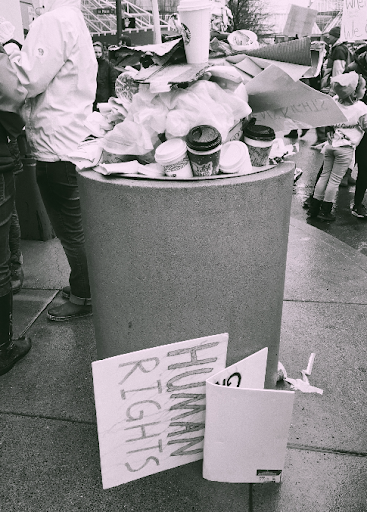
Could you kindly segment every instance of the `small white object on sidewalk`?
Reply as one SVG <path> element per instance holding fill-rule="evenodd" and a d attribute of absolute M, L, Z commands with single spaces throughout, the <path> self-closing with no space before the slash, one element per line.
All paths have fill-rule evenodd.
<path fill-rule="evenodd" d="M 299 390 L 305 393 L 314 393 L 323 394 L 323 390 L 314 386 L 310 385 L 308 377 L 311 375 L 312 370 L 315 358 L 316 353 L 311 353 L 308 363 L 307 369 L 301 371 L 302 379 L 292 379 L 285 376 L 284 380 L 292 385 L 295 390 Z"/>

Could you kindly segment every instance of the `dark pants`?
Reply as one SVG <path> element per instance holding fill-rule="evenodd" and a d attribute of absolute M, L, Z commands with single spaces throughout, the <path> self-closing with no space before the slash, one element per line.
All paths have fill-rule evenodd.
<path fill-rule="evenodd" d="M 71 290 L 70 301 L 75 304 L 90 304 L 90 292 L 87 262 L 85 248 L 77 180 L 75 165 L 70 162 L 63 161 L 53 162 L 45 162 L 37 161 L 37 180 L 44 204 L 56 235 L 59 239 L 63 247 L 71 269 L 69 281 Z"/>
<path fill-rule="evenodd" d="M 360 143 L 356 149 L 355 157 L 358 168 L 354 200 L 354 206 L 359 206 L 362 204 L 367 187 L 367 134 L 365 133 Z"/>
<path fill-rule="evenodd" d="M 11 289 L 10 271 L 9 262 L 10 258 L 9 239 L 11 220 L 14 208 L 15 193 L 14 178 L 13 172 L 8 172 L 0 175 L 0 298 L 10 293 Z"/>

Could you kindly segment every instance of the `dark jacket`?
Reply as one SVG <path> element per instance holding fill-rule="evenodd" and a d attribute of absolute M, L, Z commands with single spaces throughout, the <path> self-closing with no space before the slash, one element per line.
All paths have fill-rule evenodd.
<path fill-rule="evenodd" d="M 94 108 L 96 108 L 97 103 L 103 103 L 107 102 L 109 98 L 115 96 L 115 82 L 117 77 L 120 73 L 106 60 L 102 58 L 98 60 L 97 86 L 96 97 L 94 104 Z"/>

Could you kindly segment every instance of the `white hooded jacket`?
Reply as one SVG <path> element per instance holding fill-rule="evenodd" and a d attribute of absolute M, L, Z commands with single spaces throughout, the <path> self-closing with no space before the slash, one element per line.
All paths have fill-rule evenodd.
<path fill-rule="evenodd" d="M 68 156 L 89 133 L 83 123 L 91 112 L 96 92 L 97 63 L 94 52 L 91 38 L 80 9 L 80 0 L 44 0 L 45 12 L 33 22 L 21 51 L 11 57 L 21 83 L 28 92 L 27 99 L 23 115 L 26 125 L 27 138 L 35 158 L 41 161 L 49 161 L 68 160 Z"/>

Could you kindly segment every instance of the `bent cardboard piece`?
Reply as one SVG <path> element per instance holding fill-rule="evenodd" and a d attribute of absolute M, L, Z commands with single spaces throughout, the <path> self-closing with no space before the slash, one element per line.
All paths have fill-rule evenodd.
<path fill-rule="evenodd" d="M 93 379 L 103 488 L 107 489 L 152 474 L 202 459 L 205 421 L 205 380 L 225 367 L 228 339 L 228 334 L 220 334 L 147 349 L 117 356 L 98 361 L 92 363 Z"/>
<path fill-rule="evenodd" d="M 308 36 L 304 38 L 298 39 L 291 41 L 279 43 L 262 47 L 254 50 L 243 52 L 247 55 L 252 56 L 295 64 L 306 66 L 312 66 L 311 51 L 311 40 Z"/>
<path fill-rule="evenodd" d="M 279 482 L 284 466 L 288 435 L 292 414 L 294 398 L 294 391 L 286 391 L 264 390 L 264 386 L 268 348 L 264 349 L 208 378 L 206 382 L 207 403 L 204 454 L 203 477 L 208 480 L 221 482 L 242 483 L 260 483 L 268 481 Z"/>
<path fill-rule="evenodd" d="M 289 128 L 293 123 L 296 127 L 305 128 L 312 128 L 324 126 L 330 126 L 346 122 L 346 118 L 332 97 L 315 90 L 300 81 L 295 81 L 285 72 L 278 67 L 271 65 L 246 84 L 246 88 L 249 98 L 248 102 L 259 124 L 268 126 L 277 131 L 282 131 Z"/>

